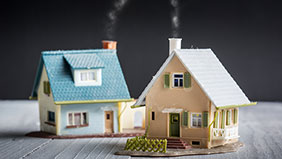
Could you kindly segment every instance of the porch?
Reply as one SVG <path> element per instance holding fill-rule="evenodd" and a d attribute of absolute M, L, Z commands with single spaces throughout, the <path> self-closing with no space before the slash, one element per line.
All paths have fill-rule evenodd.
<path fill-rule="evenodd" d="M 233 126 L 235 127 L 227 127 L 223 129 L 219 128 L 213 128 L 212 131 L 213 140 L 223 140 L 223 139 L 227 140 L 232 139 L 239 138 L 238 131 L 238 126 Z"/>

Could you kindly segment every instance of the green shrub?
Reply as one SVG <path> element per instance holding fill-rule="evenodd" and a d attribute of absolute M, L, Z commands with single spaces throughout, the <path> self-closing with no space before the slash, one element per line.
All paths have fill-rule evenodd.
<path fill-rule="evenodd" d="M 137 151 L 141 151 L 146 152 L 144 151 L 153 152 L 157 152 L 166 153 L 167 144 L 167 140 L 165 139 L 148 139 L 143 136 L 139 137 L 138 136 L 134 138 L 132 138 L 127 140 L 126 145 L 124 149 L 125 150 Z"/>

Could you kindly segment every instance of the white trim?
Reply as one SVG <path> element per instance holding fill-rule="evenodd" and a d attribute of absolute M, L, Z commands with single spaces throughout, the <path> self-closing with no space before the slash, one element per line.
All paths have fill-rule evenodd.
<path fill-rule="evenodd" d="M 172 76 L 171 81 L 172 79 L 171 83 L 172 81 L 172 87 L 175 88 L 183 88 L 184 86 L 184 73 L 173 73 Z M 179 85 L 180 81 L 179 83 L 180 79 L 182 79 L 182 86 L 175 86 L 175 84 L 174 80 L 177 79 L 179 80 L 178 83 Z M 175 78 L 174 76 L 176 75 L 182 75 L 182 78 L 178 77 Z"/>
<path fill-rule="evenodd" d="M 165 113 L 180 113 L 184 110 L 183 109 L 171 108 L 170 108 L 165 108 L 160 112 Z"/>
<path fill-rule="evenodd" d="M 100 86 L 102 83 L 102 69 L 76 69 L 78 70 L 74 70 L 74 80 L 75 86 Z M 89 80 L 89 73 L 92 73 L 90 72 L 94 72 L 95 80 Z M 87 73 L 86 76 L 86 80 L 84 81 L 81 80 L 81 73 Z"/>
<path fill-rule="evenodd" d="M 86 124 L 89 124 L 88 120 L 89 122 L 89 113 L 86 111 L 76 111 L 74 112 L 67 112 L 67 126 L 79 126 L 79 125 L 75 125 L 75 121 L 74 116 L 75 118 L 74 114 L 79 113 L 80 113 L 80 119 L 81 117 L 80 121 L 80 125 L 83 125 L 84 125 L 83 120 L 84 120 L 83 117 L 83 113 L 86 113 L 86 122 L 85 120 Z M 73 115 L 72 116 L 72 123 L 69 123 L 69 114 Z"/>
<path fill-rule="evenodd" d="M 190 115 L 191 119 L 190 117 L 191 121 L 190 119 L 190 127 L 193 128 L 201 128 L 203 124 L 202 117 L 202 113 L 195 112 L 191 112 Z M 193 126 L 193 114 L 201 115 L 200 120 L 201 118 L 201 125 L 200 126 Z M 198 121 L 197 120 L 197 125 L 198 125 Z"/>

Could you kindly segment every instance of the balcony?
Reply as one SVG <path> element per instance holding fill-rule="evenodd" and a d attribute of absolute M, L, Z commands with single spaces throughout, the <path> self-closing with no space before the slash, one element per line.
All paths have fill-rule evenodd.
<path fill-rule="evenodd" d="M 213 136 L 213 139 L 216 140 L 220 140 L 225 139 L 225 140 L 237 138 L 239 137 L 238 134 L 238 126 L 234 126 L 236 127 L 225 128 L 223 129 L 217 128 L 213 128 L 212 132 Z"/>

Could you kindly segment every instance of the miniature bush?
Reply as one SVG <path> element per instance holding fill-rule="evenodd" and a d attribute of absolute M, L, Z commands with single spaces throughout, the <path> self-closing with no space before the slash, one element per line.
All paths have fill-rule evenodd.
<path fill-rule="evenodd" d="M 127 140 L 126 145 L 124 149 L 125 150 L 137 151 L 141 151 L 146 152 L 144 151 L 153 152 L 157 152 L 166 153 L 167 144 L 167 140 L 165 139 L 148 139 L 143 136 L 139 137 L 138 136 L 134 138 L 132 138 Z"/>

